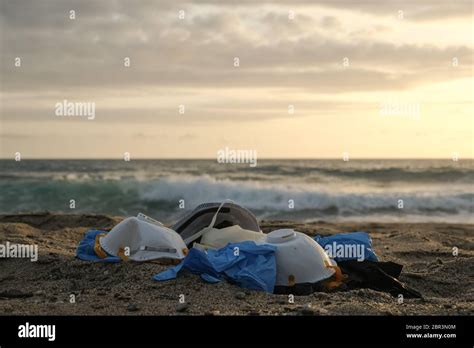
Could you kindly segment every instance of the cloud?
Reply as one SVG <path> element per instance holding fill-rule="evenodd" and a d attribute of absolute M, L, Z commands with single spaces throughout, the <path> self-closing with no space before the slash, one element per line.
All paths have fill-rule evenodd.
<path fill-rule="evenodd" d="M 264 4 L 279 5 L 283 7 L 290 8 L 312 6 L 319 6 L 363 13 L 373 14 L 379 16 L 398 16 L 398 11 L 403 11 L 405 19 L 417 21 L 434 20 L 439 20 L 472 16 L 472 0 L 445 1 L 433 0 L 411 1 L 390 0 L 382 1 L 327 0 L 278 0 L 268 1 L 240 0 L 238 4 L 254 7 L 262 6 Z M 220 4 L 224 6 L 232 6 L 236 4 L 231 1 L 224 2 L 217 0 L 203 0 L 202 3 L 213 4 Z"/>
<path fill-rule="evenodd" d="M 440 20 L 453 18 L 468 17 L 472 16 L 472 0 L 444 1 L 433 0 L 415 1 L 406 1 L 390 0 L 382 2 L 378 1 L 363 1 L 341 0 L 317 0 L 312 4 L 320 4 L 324 6 L 347 10 L 356 11 L 366 13 L 374 14 L 378 16 L 388 16 L 395 17 L 399 15 L 399 11 L 403 11 L 403 18 L 407 20 L 419 21 Z"/>
<path fill-rule="evenodd" d="M 336 17 L 332 16 L 324 16 L 321 21 L 321 25 L 328 28 L 336 28 L 340 27 L 341 23 L 340 22 Z"/>
<path fill-rule="evenodd" d="M 2 89 L 4 110 L 10 115 L 18 115 L 29 109 L 45 109 L 44 104 L 55 99 L 107 99 L 112 90 L 121 97 L 115 109 L 121 109 L 126 114 L 137 111 L 137 105 L 131 103 L 129 95 L 138 91 L 151 101 L 159 96 L 148 93 L 152 89 L 160 89 L 160 95 L 175 101 L 189 89 L 198 96 L 209 99 L 210 106 L 199 110 L 212 113 L 222 109 L 221 103 L 207 92 L 236 89 L 285 90 L 289 95 L 303 92 L 340 94 L 367 91 L 402 90 L 433 83 L 471 77 L 473 49 L 469 41 L 464 45 L 438 45 L 428 41 L 420 44 L 394 42 L 372 37 L 375 30 L 391 31 L 392 22 L 383 20 L 385 16 L 392 16 L 402 3 L 330 1 L 287 1 L 267 2 L 243 1 L 237 6 L 230 7 L 228 2 L 206 0 L 197 2 L 164 0 L 159 2 L 111 0 L 102 1 L 44 0 L 3 1 L 0 11 L 2 36 L 1 65 Z M 465 12 L 467 2 L 453 4 L 427 1 L 422 5 L 403 2 L 405 18 L 419 20 L 439 17 L 445 8 L 450 17 Z M 346 14 L 369 13 L 379 20 L 363 29 L 351 31 Z M 251 99 L 251 94 L 242 91 L 236 99 L 241 103 Z M 157 113 L 175 113 L 175 105 L 161 107 Z M 295 21 L 288 18 L 288 10 L 297 9 Z M 16 56 L 22 59 L 21 69 L 12 65 Z M 458 58 L 460 66 L 454 70 L 451 64 L 453 56 Z M 76 11 L 76 20 L 70 20 L 67 15 L 72 8 Z M 180 8 L 187 12 L 184 20 L 177 18 Z M 131 58 L 131 67 L 123 67 L 124 57 Z M 240 68 L 233 67 L 234 56 L 240 58 Z M 346 56 L 351 66 L 345 68 L 341 63 Z M 142 109 L 150 108 L 144 101 Z"/>

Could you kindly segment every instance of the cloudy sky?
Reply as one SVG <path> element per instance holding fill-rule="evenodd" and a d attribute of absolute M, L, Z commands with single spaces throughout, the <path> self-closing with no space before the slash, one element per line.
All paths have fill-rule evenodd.
<path fill-rule="evenodd" d="M 13 158 L 16 151 L 24 158 L 122 158 L 124 152 L 130 152 L 133 158 L 215 158 L 218 150 L 223 148 L 256 150 L 260 158 L 340 158 L 344 152 L 359 158 L 450 158 L 454 152 L 471 159 L 474 153 L 473 78 L 473 16 L 471 0 L 387 1 L 366 0 L 328 1 L 244 1 L 111 0 L 97 1 L 44 0 L 1 0 L 0 15 L 1 95 L 0 158 Z M 55 105 L 61 101 L 95 103 L 95 118 L 56 116 Z"/>

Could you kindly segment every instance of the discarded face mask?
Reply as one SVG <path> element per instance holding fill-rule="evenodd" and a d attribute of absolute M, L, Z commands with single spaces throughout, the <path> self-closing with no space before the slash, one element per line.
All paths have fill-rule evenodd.
<path fill-rule="evenodd" d="M 97 255 L 105 257 L 109 255 L 117 256 L 125 260 L 130 259 L 136 261 L 146 261 L 158 259 L 171 259 L 180 260 L 184 258 L 188 250 L 181 236 L 174 231 L 164 226 L 159 222 L 143 214 L 140 214 L 136 217 L 131 217 L 124 220 L 118 224 L 109 232 L 104 236 L 98 236 L 99 238 L 94 249 Z"/>
<path fill-rule="evenodd" d="M 291 229 L 278 229 L 266 235 L 262 242 L 267 243 L 276 247 L 276 270 L 277 272 L 274 293 L 291 293 L 295 295 L 306 295 L 316 291 L 322 291 L 335 288 L 342 283 L 343 276 L 335 261 L 332 261 L 321 246 L 309 236 Z"/>
<path fill-rule="evenodd" d="M 213 248 L 219 248 L 223 247 L 229 243 L 233 243 L 250 240 L 255 241 L 262 239 L 265 235 L 261 232 L 255 217 L 250 211 L 228 200 L 221 203 L 209 203 L 198 206 L 193 212 L 178 222 L 173 227 L 184 239 L 186 245 L 190 245 L 194 242 L 198 242 L 202 245 Z"/>

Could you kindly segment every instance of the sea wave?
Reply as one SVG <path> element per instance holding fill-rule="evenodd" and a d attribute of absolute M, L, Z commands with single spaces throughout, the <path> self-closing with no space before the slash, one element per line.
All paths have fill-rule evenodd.
<path fill-rule="evenodd" d="M 375 161 L 354 160 L 349 163 L 333 160 L 282 161 L 266 160 L 259 161 L 258 167 L 252 168 L 245 166 L 224 166 L 210 160 L 155 160 L 139 160 L 128 163 L 124 161 L 27 161 L 18 165 L 13 161 L 1 161 L 0 180 L 46 179 L 84 182 L 100 180 L 114 180 L 121 181 L 128 178 L 140 181 L 148 181 L 165 177 L 185 175 L 197 177 L 207 173 L 217 179 L 228 179 L 244 181 L 280 182 L 284 183 L 297 181 L 309 183 L 354 182 L 381 184 L 391 183 L 399 185 L 406 185 L 454 183 L 474 184 L 474 162 L 470 160 L 461 161 L 457 163 L 446 160 L 399 161 L 395 160 Z"/>
<path fill-rule="evenodd" d="M 473 193 L 459 193 L 447 194 L 443 192 L 430 192 L 420 191 L 388 192 L 384 191 L 355 193 L 344 191 L 334 191 L 318 189 L 312 189 L 310 185 L 291 185 L 271 184 L 256 182 L 221 180 L 217 180 L 207 176 L 200 177 L 174 178 L 164 178 L 149 187 L 142 195 L 143 200 L 150 202 L 173 198 L 174 200 L 183 199 L 193 206 L 204 201 L 219 201 L 226 198 L 232 199 L 250 208 L 268 210 L 280 210 L 287 209 L 290 199 L 294 202 L 294 209 L 298 210 L 311 209 L 327 210 L 336 208 L 341 213 L 349 212 L 360 213 L 370 210 L 385 210 L 398 209 L 399 200 L 403 200 L 403 209 L 424 212 L 437 211 L 446 212 L 467 211 L 472 208 Z"/>
<path fill-rule="evenodd" d="M 448 190 L 441 186 L 436 190 L 375 190 L 370 187 L 354 188 L 296 183 L 281 183 L 254 181 L 221 180 L 203 174 L 202 176 L 172 176 L 149 180 L 141 180 L 131 177 L 120 180 L 89 180 L 84 181 L 66 180 L 26 180 L 22 181 L 0 180 L 0 213 L 10 213 L 24 211 L 50 211 L 104 213 L 122 215 L 133 215 L 141 211 L 164 221 L 171 221 L 183 212 L 179 207 L 179 201 L 184 199 L 186 211 L 203 202 L 218 201 L 230 199 L 252 210 L 260 218 L 305 220 L 346 218 L 380 220 L 384 216 L 400 219 L 412 217 L 423 218 L 427 221 L 447 217 L 458 222 L 473 223 L 474 192 L 463 190 Z M 75 200 L 75 209 L 70 208 L 70 199 Z M 400 200 L 403 200 L 403 209 L 399 208 Z"/>

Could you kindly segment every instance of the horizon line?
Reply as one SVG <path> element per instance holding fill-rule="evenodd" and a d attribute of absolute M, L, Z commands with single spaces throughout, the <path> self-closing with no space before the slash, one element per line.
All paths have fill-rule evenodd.
<path fill-rule="evenodd" d="M 355 160 L 454 160 L 450 157 L 388 157 L 384 158 L 380 157 L 350 157 L 348 161 Z M 46 158 L 37 157 L 39 158 L 21 158 L 21 161 L 30 160 L 36 161 L 47 160 L 83 160 L 98 161 L 102 160 L 113 161 L 113 160 L 120 161 L 124 161 L 124 158 L 113 158 L 109 157 L 99 158 L 85 158 L 81 157 L 73 158 L 62 157 Z M 257 158 L 257 161 L 278 160 L 286 161 L 295 160 L 331 160 L 344 161 L 342 157 L 295 157 L 291 158 L 287 157 L 267 157 L 263 158 Z M 140 157 L 130 159 L 130 161 L 145 160 L 168 160 L 172 161 L 179 160 L 214 161 L 218 160 L 214 157 L 205 157 L 193 158 L 179 157 L 171 158 L 173 157 L 166 158 Z M 1 162 L 9 160 L 15 161 L 16 158 L 0 157 Z M 459 161 L 466 160 L 473 160 L 474 157 L 459 157 Z"/>

